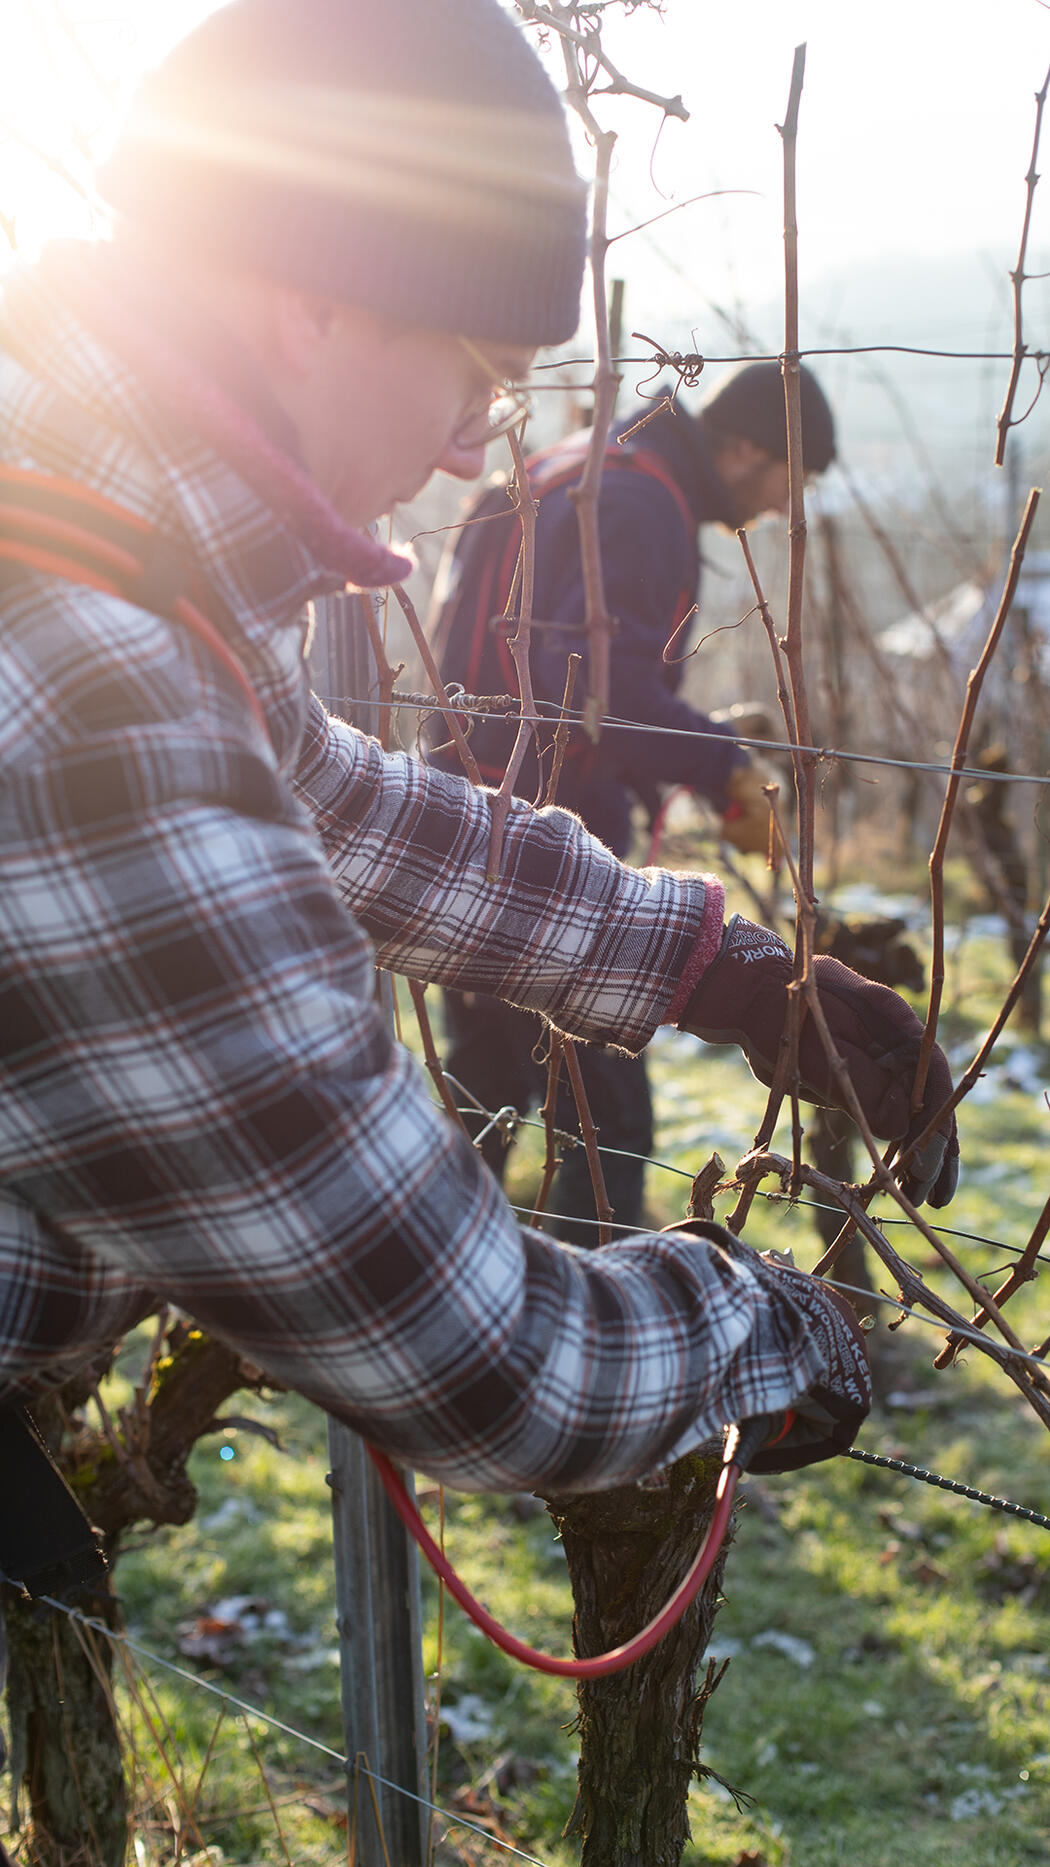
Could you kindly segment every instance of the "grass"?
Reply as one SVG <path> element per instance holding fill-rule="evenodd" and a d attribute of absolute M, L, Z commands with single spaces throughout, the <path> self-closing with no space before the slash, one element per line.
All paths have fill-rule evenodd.
<path fill-rule="evenodd" d="M 714 1649 L 732 1660 L 706 1715 L 704 1761 L 751 1800 L 741 1808 L 717 1785 L 693 1791 L 688 1867 L 948 1867 L 1017 1867 L 1050 1859 L 1050 1535 L 892 1474 L 843 1461 L 751 1485 L 729 1560 Z M 175 1658 L 216 1603 L 235 1595 L 255 1596 L 279 1616 L 248 1639 L 182 1662 L 334 1749 L 342 1750 L 323 1422 L 307 1406 L 289 1396 L 267 1403 L 243 1396 L 233 1410 L 278 1428 L 280 1448 L 239 1428 L 201 1442 L 191 1467 L 202 1502 L 192 1525 L 151 1536 L 122 1556 L 116 1575 L 131 1630 L 148 1646 Z M 440 1671 L 439 1800 L 489 1811 L 518 1845 L 557 1867 L 577 1858 L 559 1837 L 573 1800 L 573 1691 L 564 1683 L 527 1673 L 493 1650 L 450 1605 L 439 1644 L 435 1589 L 425 1577 L 425 1662 L 433 1705 Z M 863 1431 L 863 1444 L 1050 1511 L 1046 1435 L 1005 1378 L 977 1352 L 943 1375 L 930 1368 L 937 1333 L 913 1321 L 885 1341 L 890 1394 Z M 961 1114 L 964 1181 L 949 1213 L 953 1247 L 973 1271 L 987 1276 L 1006 1261 L 997 1244 L 1023 1245 L 1046 1196 L 1048 1051 L 1031 1052 L 1009 1033 L 999 1060 Z M 280 1732 L 252 1729 L 280 1808 L 280 1843 L 244 1727 L 229 1719 L 216 1739 L 201 1837 L 220 1844 L 227 1862 L 332 1863 L 347 1856 L 338 1767 Z M 660 1158 L 679 1171 L 651 1171 L 647 1195 L 654 1224 L 682 1216 L 691 1176 L 715 1147 L 729 1164 L 749 1143 L 764 1100 L 738 1057 L 668 1033 L 653 1048 Z M 449 1499 L 448 1547 L 472 1588 L 532 1642 L 567 1651 L 572 1609 L 561 1551 L 545 1513 L 526 1518 L 506 1498 Z M 1001 999 L 1006 970 L 999 941 L 979 927 L 952 950 L 943 1030 L 954 1059 L 966 1059 Z M 215 1704 L 177 1680 L 149 1674 L 187 1772 L 199 1769 L 214 1731 Z M 804 1266 L 820 1249 L 808 1213 L 759 1200 L 748 1235 L 756 1245 L 791 1245 Z M 1028 1341 L 1050 1332 L 1043 1281 L 1015 1298 L 1010 1317 Z M 510 1189 L 528 1200 L 540 1147 L 535 1135 L 518 1149 Z M 894 1240 L 948 1291 L 924 1241 Z M 460 1834 L 465 1859 L 497 1861 L 498 1848 Z"/>

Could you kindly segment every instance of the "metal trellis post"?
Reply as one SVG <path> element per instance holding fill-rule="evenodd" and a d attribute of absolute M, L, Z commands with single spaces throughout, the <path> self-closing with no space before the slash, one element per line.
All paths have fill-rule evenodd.
<path fill-rule="evenodd" d="M 361 1438 L 332 1419 L 328 1420 L 343 1720 L 350 1771 L 348 1785 L 352 1808 L 356 1800 L 357 1858 L 363 1867 L 421 1867 L 426 1851 L 426 1749 L 418 1552 L 389 1505 Z M 375 663 L 359 606 L 372 598 L 342 594 L 317 603 L 310 663 L 314 686 L 323 696 L 366 696 L 374 687 Z M 361 702 L 339 712 L 365 731 L 379 733 L 379 709 Z M 390 980 L 380 974 L 380 987 L 392 1022 Z"/>

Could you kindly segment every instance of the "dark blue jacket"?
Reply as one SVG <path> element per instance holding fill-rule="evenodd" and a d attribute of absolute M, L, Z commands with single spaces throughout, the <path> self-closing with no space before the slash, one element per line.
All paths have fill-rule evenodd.
<path fill-rule="evenodd" d="M 697 529 L 708 520 L 735 524 L 732 495 L 719 475 L 699 421 L 682 411 L 661 413 L 621 448 L 613 441 L 601 488 L 599 519 L 607 610 L 617 620 L 611 646 L 610 716 L 689 734 L 724 731 L 678 696 L 690 627 L 671 646 L 672 665 L 661 659 L 672 634 L 696 601 L 701 576 Z M 596 748 L 575 728 L 556 800 L 579 813 L 589 827 L 620 855 L 628 850 L 632 798 L 652 803 L 660 785 L 689 784 L 723 810 L 727 775 L 745 756 L 728 740 L 621 731 L 605 724 Z M 508 641 L 514 627 L 501 621 L 510 594 L 521 529 L 502 485 L 479 499 L 471 516 L 497 514 L 462 531 L 452 566 L 451 588 L 438 627 L 442 674 L 476 695 L 517 694 Z M 530 666 L 536 700 L 556 705 L 562 700 L 568 653 L 586 653 L 584 588 L 575 507 L 568 493 L 579 480 L 588 439 L 586 430 L 531 458 L 529 481 L 539 502 Z M 499 782 L 513 743 L 514 725 L 479 721 L 470 742 L 487 781 Z M 520 793 L 535 798 L 545 782 L 550 759 L 541 752 L 542 774 L 530 752 L 517 786 Z M 585 691 L 586 659 L 578 679 L 574 704 L 578 709 Z M 614 429 L 614 435 L 634 425 L 637 413 Z M 548 748 L 554 731 L 541 735 Z"/>

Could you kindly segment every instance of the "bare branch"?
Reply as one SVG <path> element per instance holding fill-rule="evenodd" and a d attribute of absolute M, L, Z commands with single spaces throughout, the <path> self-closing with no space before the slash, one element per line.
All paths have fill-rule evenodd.
<path fill-rule="evenodd" d="M 1026 178 L 1026 201 L 1017 262 L 1011 276 L 1014 305 L 1014 346 L 1012 366 L 1004 404 L 997 421 L 997 440 L 995 464 L 1000 467 L 1004 461 L 1007 437 L 1011 426 L 1018 425 L 1012 421 L 1012 408 L 1026 351 L 1023 335 L 1022 312 L 1022 293 L 1026 275 L 1024 269 L 1035 191 L 1039 178 L 1035 166 L 1038 155 L 1043 111 L 1050 86 L 1050 68 L 1040 91 L 1036 93 L 1036 115 L 1032 150 Z"/>
<path fill-rule="evenodd" d="M 1008 1019 L 1020 998 L 1050 929 L 1050 897 L 1048 897 L 1032 935 L 1029 945 L 1003 1003 L 973 1061 L 956 1084 L 952 1094 L 933 1114 L 923 1131 L 916 1136 L 898 1162 L 898 1166 L 904 1166 L 910 1157 L 921 1149 L 976 1083 Z"/>
<path fill-rule="evenodd" d="M 440 675 L 429 644 L 412 602 L 403 586 L 394 586 L 393 593 L 407 620 L 418 652 L 439 703 L 440 710 L 454 742 L 467 775 L 477 786 L 483 784 L 481 774 Z"/>
<path fill-rule="evenodd" d="M 517 678 L 520 698 L 520 715 L 514 744 L 491 810 L 491 826 L 487 865 L 487 880 L 498 880 L 504 827 L 511 807 L 516 780 L 527 751 L 535 736 L 535 707 L 529 661 L 535 566 L 536 505 L 531 493 L 522 445 L 522 430 L 513 430 L 508 436 L 515 467 L 514 500 L 522 532 L 522 544 L 519 556 L 520 590 L 517 626 L 509 645 Z"/>
<path fill-rule="evenodd" d="M 782 641 L 777 639 L 743 528 L 738 532 L 771 649 L 787 736 L 791 744 L 799 817 L 799 861 L 790 865 L 795 884 L 797 918 L 793 978 L 788 990 L 787 1016 L 769 1097 L 755 1141 L 756 1148 L 766 1147 L 771 1141 L 783 1095 L 790 1085 L 793 1098 L 794 1158 L 799 1165 L 801 1133 L 797 1109 L 798 1047 L 803 1011 L 801 993 L 808 971 L 815 907 L 813 896 L 814 755 L 800 750 L 811 738 L 802 651 L 802 609 L 805 545 L 804 489 L 798 325 L 797 228 L 795 193 L 795 161 L 798 115 L 805 67 L 805 46 L 795 50 L 785 123 L 780 128 L 784 154 L 785 348 L 782 359 L 788 443 L 789 526 L 789 583 L 787 631 Z M 753 1192 L 745 1185 L 728 1222 L 731 1230 L 744 1224 Z M 778 818 L 781 843 L 790 862 L 790 850 Z"/>
<path fill-rule="evenodd" d="M 659 213 L 610 237 L 607 244 L 610 246 L 650 227 L 692 205 L 727 195 L 758 195 L 760 191 L 747 189 L 722 189 L 708 191 L 673 204 Z"/>
<path fill-rule="evenodd" d="M 538 25 L 557 34 L 566 48 L 571 47 L 587 56 L 608 76 L 610 82 L 597 94 L 630 96 L 660 109 L 665 115 L 687 122 L 690 114 L 679 94 L 668 97 L 649 91 L 627 79 L 615 66 L 605 51 L 598 31 L 584 32 L 571 25 L 571 7 L 558 5 L 554 0 L 548 5 L 537 4 L 535 0 L 514 0 L 518 11 L 527 22 Z"/>
<path fill-rule="evenodd" d="M 561 705 L 561 715 L 555 732 L 552 765 L 543 801 L 545 808 L 555 802 L 563 762 L 569 739 L 571 729 L 568 717 L 572 704 L 576 681 L 582 658 L 578 653 L 570 653 L 567 659 L 566 679 Z"/>
<path fill-rule="evenodd" d="M 803 1183 L 834 1199 L 855 1221 L 858 1228 L 896 1280 L 908 1307 L 922 1306 L 951 1329 L 958 1327 L 965 1333 L 971 1325 L 931 1288 L 896 1252 L 867 1212 L 862 1195 L 804 1164 L 801 1175 Z M 1011 1331 L 1004 1331 L 1008 1336 L 1008 1347 L 989 1340 L 975 1345 L 997 1362 L 1014 1382 L 1043 1423 L 1050 1428 L 1050 1386 L 1041 1370 L 1031 1368 L 1029 1355 Z M 736 1166 L 736 1178 L 749 1182 L 775 1172 L 785 1185 L 792 1173 L 792 1162 L 768 1152 L 750 1154 Z M 988 1295 L 978 1287 L 976 1302 Z"/>
<path fill-rule="evenodd" d="M 553 1026 L 547 1025 L 550 1044 L 545 1097 L 539 1113 L 544 1128 L 545 1142 L 545 1155 L 543 1173 L 533 1208 L 532 1219 L 536 1220 L 544 1214 L 559 1161 L 558 1139 L 555 1126 L 557 1095 L 563 1051 L 561 1035 Z"/>
<path fill-rule="evenodd" d="M 1042 1245 L 1050 1232 L 1050 1198 L 1048 1198 L 1025 1248 L 994 1295 L 993 1301 L 999 1309 L 1017 1290 L 1036 1276 L 1035 1263 Z M 935 1359 L 934 1366 L 940 1369 L 954 1360 L 965 1339 L 953 1333 Z M 971 1329 L 982 1329 L 988 1320 L 988 1310 L 983 1307 L 975 1312 L 970 1324 Z"/>
<path fill-rule="evenodd" d="M 936 840 L 929 860 L 934 951 L 928 1012 L 912 1095 L 912 1108 L 918 1110 L 922 1104 L 930 1058 L 934 1046 L 944 980 L 944 933 L 943 864 L 961 778 L 960 771 L 965 765 L 972 725 L 984 679 L 1011 609 L 1029 535 L 1039 500 L 1039 489 L 1032 489 L 1011 555 L 1010 568 L 997 611 L 978 662 L 968 678 L 965 704 L 957 731 L 952 758 L 952 772 L 947 785 Z"/>
<path fill-rule="evenodd" d="M 410 977 L 407 982 L 415 1011 L 424 1052 L 424 1060 L 446 1111 L 459 1128 L 470 1137 L 445 1075 L 435 1044 L 427 1007 L 425 1001 L 426 985 Z"/>
<path fill-rule="evenodd" d="M 581 480 L 569 495 L 576 507 L 585 595 L 585 624 L 588 647 L 588 678 L 583 710 L 584 730 L 596 744 L 608 706 L 610 675 L 610 642 L 613 623 L 606 606 L 598 517 L 601 481 L 620 379 L 612 367 L 605 276 L 607 206 L 614 133 L 597 131 L 596 174 L 590 246 L 597 361 L 593 385 L 594 403 L 593 423 Z"/>
<path fill-rule="evenodd" d="M 610 1222 L 614 1215 L 608 1199 L 595 1128 L 581 1074 L 574 1043 L 562 1033 L 561 1043 L 567 1071 L 575 1099 L 594 1192 L 597 1216 L 599 1221 L 597 1241 L 599 1248 L 611 1242 Z"/>

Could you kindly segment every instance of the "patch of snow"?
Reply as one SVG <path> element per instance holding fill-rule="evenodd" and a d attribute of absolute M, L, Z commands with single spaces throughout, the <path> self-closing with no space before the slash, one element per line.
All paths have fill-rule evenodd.
<path fill-rule="evenodd" d="M 885 1395 L 882 1402 L 883 1406 L 891 1411 L 920 1411 L 945 1405 L 955 1405 L 958 1397 L 950 1391 L 943 1389 L 918 1388 L 913 1390 L 895 1389 Z"/>
<path fill-rule="evenodd" d="M 1010 1163 L 999 1161 L 993 1161 L 982 1166 L 969 1168 L 967 1176 L 970 1181 L 984 1185 L 992 1185 L 1016 1178 L 1016 1168 Z"/>
<path fill-rule="evenodd" d="M 475 1743 L 492 1735 L 495 1719 L 493 1708 L 478 1694 L 465 1693 L 454 1704 L 442 1703 L 439 1720 L 449 1731 L 455 1741 L 461 1743 Z"/>
<path fill-rule="evenodd" d="M 238 1523 L 252 1523 L 260 1521 L 262 1514 L 255 1504 L 246 1498 L 232 1496 L 226 1498 L 217 1509 L 199 1520 L 201 1528 L 210 1531 L 227 1529 Z"/>
<path fill-rule="evenodd" d="M 828 905 L 835 914 L 852 914 L 872 917 L 881 916 L 903 920 L 909 925 L 922 925 L 929 916 L 928 901 L 921 897 L 891 894 L 870 883 L 857 883 L 837 889 Z"/>
<path fill-rule="evenodd" d="M 938 650 L 938 640 L 950 647 L 964 645 L 968 638 L 979 634 L 981 620 L 989 605 L 989 591 L 984 585 L 974 580 L 965 580 L 943 595 L 930 601 L 923 610 L 914 610 L 895 622 L 880 634 L 880 649 L 888 656 L 929 661 Z"/>
<path fill-rule="evenodd" d="M 969 1095 L 970 1100 L 985 1104 L 995 1100 L 1005 1092 L 1018 1092 L 1041 1098 L 1050 1086 L 1050 1063 L 1045 1049 L 1017 1043 L 1006 1045 L 1003 1036 L 993 1057 L 985 1067 Z M 969 1066 L 970 1058 L 963 1047 L 957 1047 L 949 1055 L 949 1061 L 957 1075 Z"/>
<path fill-rule="evenodd" d="M 958 939 L 973 938 L 987 939 L 997 941 L 1005 941 L 1008 933 L 1008 923 L 1003 915 L 989 913 L 971 917 L 954 930 Z"/>
<path fill-rule="evenodd" d="M 806 1669 L 813 1664 L 816 1657 L 816 1650 L 807 1642 L 795 1636 L 770 1628 L 754 1636 L 750 1645 L 756 1648 L 770 1648 L 776 1650 L 799 1666 Z"/>
<path fill-rule="evenodd" d="M 1042 1095 L 1050 1083 L 1050 1074 L 1045 1051 L 1034 1047 L 1017 1047 L 1002 1061 L 1000 1068 L 1005 1085 L 1033 1095 Z"/>
<path fill-rule="evenodd" d="M 307 1672 L 326 1666 L 333 1665 L 338 1666 L 340 1662 L 340 1650 L 338 1645 L 327 1645 L 316 1644 L 297 1654 L 290 1655 L 283 1663 L 286 1669 Z"/>
<path fill-rule="evenodd" d="M 981 1815 L 995 1815 L 1002 1811 L 1003 1797 L 986 1789 L 970 1788 L 952 1799 L 948 1806 L 948 1813 L 951 1820 L 957 1822 L 971 1820 Z"/>
<path fill-rule="evenodd" d="M 282 1609 L 270 1607 L 266 1602 L 252 1595 L 237 1595 L 219 1600 L 210 1611 L 211 1617 L 216 1621 L 233 1625 L 238 1624 L 246 1634 L 265 1632 L 283 1639 L 291 1639 L 291 1630 L 286 1613 Z"/>

